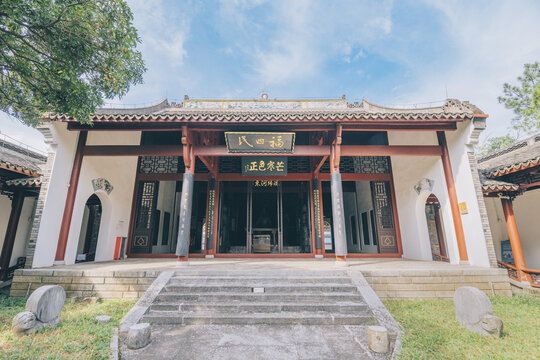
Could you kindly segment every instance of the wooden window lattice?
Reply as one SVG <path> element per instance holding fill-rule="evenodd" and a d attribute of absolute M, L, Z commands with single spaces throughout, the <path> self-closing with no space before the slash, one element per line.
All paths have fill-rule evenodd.
<path fill-rule="evenodd" d="M 141 188 L 139 194 L 139 203 L 136 222 L 136 227 L 150 229 L 151 225 L 151 218 L 152 214 L 155 188 L 156 182 L 144 182 L 140 184 Z"/>

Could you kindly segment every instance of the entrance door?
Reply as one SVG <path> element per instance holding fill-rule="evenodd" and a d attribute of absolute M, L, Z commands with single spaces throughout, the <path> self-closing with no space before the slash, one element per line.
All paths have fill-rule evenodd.
<path fill-rule="evenodd" d="M 269 253 L 282 253 L 281 211 L 280 190 L 280 185 L 275 186 L 273 182 L 263 182 L 264 186 L 257 186 L 260 182 L 249 182 L 248 209 L 248 229 L 247 233 L 248 249 L 248 253 L 260 254 Z"/>
<path fill-rule="evenodd" d="M 218 253 L 241 254 L 271 254 L 294 253 L 311 253 L 311 227 L 309 195 L 309 182 L 289 181 L 259 181 L 239 182 L 221 182 L 219 239 L 218 246 Z"/>
<path fill-rule="evenodd" d="M 444 233 L 442 227 L 442 222 L 440 210 L 440 204 L 438 198 L 433 194 L 431 194 L 426 201 L 425 210 L 428 227 L 428 231 L 430 242 L 433 260 L 438 261 L 444 261 L 449 262 L 447 255 L 444 237 Z"/>

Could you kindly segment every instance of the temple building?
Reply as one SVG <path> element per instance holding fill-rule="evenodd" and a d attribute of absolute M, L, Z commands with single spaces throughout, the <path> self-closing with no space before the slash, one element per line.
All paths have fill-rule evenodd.
<path fill-rule="evenodd" d="M 540 288 L 540 239 L 538 233 L 538 223 L 540 208 L 540 133 L 529 138 L 515 143 L 506 148 L 478 159 L 483 191 L 499 266 L 507 269 L 514 285 L 522 287 L 533 287 Z"/>
<path fill-rule="evenodd" d="M 11 279 L 15 270 L 25 266 L 25 254 L 27 241 L 33 221 L 33 217 L 42 180 L 41 173 L 41 168 L 45 163 L 47 159 L 45 155 L 5 135 L 0 135 L 0 259 L 0 283 Z"/>
<path fill-rule="evenodd" d="M 190 258 L 245 257 L 334 258 L 339 265 L 355 257 L 400 258 L 468 264 L 487 267 L 497 264 L 474 153 L 479 133 L 485 128 L 487 115 L 470 103 L 451 99 L 439 107 L 404 109 L 382 107 L 364 100 L 360 103 L 348 103 L 346 98 L 331 100 L 269 100 L 266 95 L 259 100 L 197 100 L 186 97 L 182 103 L 164 101 L 146 108 L 100 109 L 85 124 L 61 114 L 46 114 L 41 128 L 51 149 L 44 178 L 33 231 L 27 245 L 27 265 L 36 268 L 56 264 L 131 258 L 169 257 L 184 261 Z"/>

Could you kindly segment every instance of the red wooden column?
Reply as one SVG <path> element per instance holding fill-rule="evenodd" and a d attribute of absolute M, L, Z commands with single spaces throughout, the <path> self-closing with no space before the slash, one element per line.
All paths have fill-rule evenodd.
<path fill-rule="evenodd" d="M 62 220 L 58 241 L 55 259 L 55 261 L 62 261 L 64 260 L 68 237 L 72 218 L 72 214 L 78 186 L 83 156 L 83 151 L 87 138 L 87 131 L 80 131 L 70 179 Z"/>
<path fill-rule="evenodd" d="M 460 261 L 468 261 L 468 257 L 463 227 L 457 196 L 449 153 L 448 151 L 445 133 L 441 131 L 437 131 L 438 141 L 442 151 L 441 157 L 446 181 L 447 187 L 455 229 L 459 253 Z"/>
<path fill-rule="evenodd" d="M 0 276 L 0 280 L 7 280 L 8 270 L 11 257 L 16 236 L 19 221 L 24 201 L 24 189 L 15 191 L 11 204 L 11 210 L 0 257 L 0 267 L 1 271 Z"/>
<path fill-rule="evenodd" d="M 514 213 L 513 210 L 513 205 L 511 200 L 506 198 L 501 198 L 501 201 L 505 218 L 508 233 L 513 255 L 514 259 L 515 265 L 518 271 L 518 276 L 521 281 L 528 281 L 527 273 L 522 272 L 526 267 L 519 235 Z"/>

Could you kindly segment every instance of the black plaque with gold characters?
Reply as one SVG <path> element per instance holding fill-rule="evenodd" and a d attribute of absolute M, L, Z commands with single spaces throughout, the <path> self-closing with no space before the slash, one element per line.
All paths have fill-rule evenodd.
<path fill-rule="evenodd" d="M 225 132 L 225 138 L 228 152 L 233 153 L 286 153 L 292 153 L 294 150 L 295 132 Z"/>
<path fill-rule="evenodd" d="M 246 156 L 242 158 L 242 175 L 247 176 L 282 176 L 287 175 L 287 157 L 283 156 Z"/>

